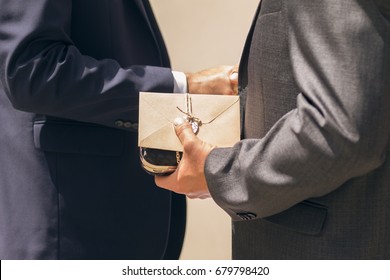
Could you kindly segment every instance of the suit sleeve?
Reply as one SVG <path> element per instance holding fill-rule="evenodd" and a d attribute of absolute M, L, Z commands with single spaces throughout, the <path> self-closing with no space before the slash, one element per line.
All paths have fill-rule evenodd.
<path fill-rule="evenodd" d="M 206 177 L 212 197 L 235 221 L 238 212 L 251 212 L 260 218 L 279 213 L 306 199 L 323 196 L 335 190 L 348 180 L 365 174 L 377 168 L 384 162 L 389 138 L 390 103 L 389 68 L 390 56 L 389 37 L 390 32 L 389 23 L 382 17 L 373 1 L 336 1 L 290 0 L 283 1 L 287 19 L 286 23 L 288 30 L 288 45 L 295 82 L 301 92 L 297 93 L 296 108 L 286 114 L 276 122 L 262 139 L 244 139 L 231 148 L 220 148 L 213 150 L 207 159 L 205 169 Z"/>
<path fill-rule="evenodd" d="M 36 0 L 32 1 L 20 0 L 1 0 L 0 25 L 0 77 L 9 99 L 13 106 L 19 110 L 111 126 L 113 126 L 116 119 L 137 121 L 138 115 L 138 91 L 150 91 L 173 92 L 173 77 L 170 69 L 166 68 L 149 66 L 134 66 L 127 68 L 122 68 L 117 61 L 109 59 L 98 60 L 82 54 L 73 43 L 69 35 L 71 18 L 72 0 Z"/>

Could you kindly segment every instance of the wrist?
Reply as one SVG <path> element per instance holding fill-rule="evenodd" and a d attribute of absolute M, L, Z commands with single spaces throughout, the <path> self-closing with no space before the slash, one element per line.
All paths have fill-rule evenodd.
<path fill-rule="evenodd" d="M 186 79 L 186 81 L 188 93 L 192 93 L 193 92 L 192 83 L 193 73 L 185 73 Z"/>

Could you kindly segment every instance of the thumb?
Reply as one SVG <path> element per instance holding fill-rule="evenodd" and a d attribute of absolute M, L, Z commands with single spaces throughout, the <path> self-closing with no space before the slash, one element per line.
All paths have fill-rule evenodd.
<path fill-rule="evenodd" d="M 235 95 L 238 94 L 238 65 L 235 65 L 229 75 L 229 78 L 231 86 Z"/>
<path fill-rule="evenodd" d="M 230 74 L 229 77 L 232 82 L 238 82 L 238 76 L 239 68 L 239 64 L 237 64 L 233 66 L 231 72 L 230 70 Z"/>
<path fill-rule="evenodd" d="M 230 81 L 231 85 L 238 85 L 238 73 L 236 72 L 232 72 L 229 76 Z"/>
<path fill-rule="evenodd" d="M 190 123 L 185 119 L 181 118 L 177 118 L 174 120 L 174 124 L 175 132 L 183 146 L 185 146 L 185 143 L 189 141 L 192 141 L 197 138 L 196 137 L 192 129 L 192 127 Z"/>

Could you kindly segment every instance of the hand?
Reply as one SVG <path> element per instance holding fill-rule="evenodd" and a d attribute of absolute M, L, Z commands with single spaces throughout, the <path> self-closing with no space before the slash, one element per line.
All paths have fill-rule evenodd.
<path fill-rule="evenodd" d="M 233 66 L 221 66 L 213 68 L 203 70 L 198 72 L 192 73 L 186 73 L 189 93 L 202 94 L 210 94 L 233 95 L 238 95 L 238 65 Z"/>
<path fill-rule="evenodd" d="M 190 124 L 185 120 L 180 118 L 175 120 L 175 131 L 181 142 L 184 150 L 182 158 L 175 172 L 168 176 L 156 176 L 155 181 L 158 186 L 172 191 L 177 193 L 184 194 L 189 198 L 200 198 L 202 199 L 211 197 L 209 191 L 204 173 L 204 167 L 206 158 L 211 151 L 215 147 L 199 139 L 193 132 Z"/>

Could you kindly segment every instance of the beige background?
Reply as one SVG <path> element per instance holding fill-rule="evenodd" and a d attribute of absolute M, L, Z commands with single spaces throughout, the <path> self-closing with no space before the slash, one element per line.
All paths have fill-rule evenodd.
<path fill-rule="evenodd" d="M 259 0 L 150 0 L 164 37 L 166 41 L 172 64 L 174 70 L 183 71 L 195 71 L 219 65 L 232 65 L 238 63 L 246 37 L 248 31 Z M 224 260 L 231 259 L 231 228 L 229 216 L 210 199 L 206 200 L 188 200 L 187 229 L 181 259 L 186 260 Z"/>

